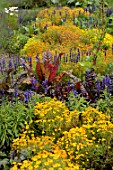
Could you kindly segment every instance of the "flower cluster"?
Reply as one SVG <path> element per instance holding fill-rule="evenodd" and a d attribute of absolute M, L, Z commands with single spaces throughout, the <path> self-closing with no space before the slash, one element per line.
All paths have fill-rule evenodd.
<path fill-rule="evenodd" d="M 67 107 L 61 102 L 55 99 L 52 100 L 48 102 L 40 103 L 36 103 L 35 109 L 35 113 L 34 114 L 38 116 L 38 120 L 36 120 L 37 126 L 38 126 L 42 129 L 42 133 L 51 136 L 56 137 L 56 134 L 60 136 L 64 130 L 69 129 L 74 124 L 72 123 L 73 121 L 75 126 L 76 124 L 78 119 L 78 115 L 76 110 L 74 111 L 69 111 Z"/>
<path fill-rule="evenodd" d="M 91 54 L 89 55 L 93 55 L 93 54 L 94 49 L 101 37 L 102 31 L 97 28 L 90 28 L 84 29 L 78 25 L 74 24 L 75 20 L 79 15 L 81 16 L 85 16 L 86 14 L 82 8 L 77 8 L 71 9 L 67 7 L 65 7 L 58 9 L 52 7 L 48 9 L 41 10 L 37 15 L 36 21 L 34 25 L 35 34 L 32 39 L 31 37 L 21 51 L 21 55 L 25 55 L 33 57 L 37 55 L 37 53 L 41 55 L 46 50 L 51 50 L 52 54 L 54 55 L 56 50 L 60 53 L 61 52 L 66 52 L 64 53 L 68 55 L 69 49 L 71 48 L 75 49 L 80 48 L 82 56 L 84 56 L 84 53 L 83 55 L 84 52 L 86 57 L 90 50 Z M 109 63 L 112 53 L 111 55 L 112 50 L 109 47 L 108 49 L 107 51 L 101 51 L 100 53 L 101 57 L 104 61 L 105 62 Z M 113 36 L 107 33 L 106 32 L 102 45 L 106 46 L 111 47 L 113 43 Z M 88 14 L 91 15 L 93 14 Z M 104 57 L 107 56 L 106 58 Z"/>
<path fill-rule="evenodd" d="M 31 120 L 28 125 L 26 121 L 26 129 L 20 136 L 20 137 L 14 140 L 12 146 L 12 150 L 16 149 L 18 154 L 17 158 L 21 153 L 25 153 L 28 159 L 21 161 L 14 160 L 11 170 L 26 169 L 33 170 L 37 169 L 60 170 L 70 170 L 74 169 L 77 170 L 84 169 L 84 170 L 92 168 L 96 169 L 99 166 L 104 166 L 105 162 L 111 164 L 112 162 L 112 155 L 113 157 L 112 151 L 113 151 L 111 147 L 113 138 L 112 133 L 113 129 L 113 125 L 110 121 L 110 116 L 106 115 L 94 108 L 88 107 L 80 113 L 75 110 L 70 112 L 63 103 L 52 98 L 49 102 L 36 103 L 34 115 L 36 120 Z M 33 132 L 36 132 L 31 128 L 33 125 L 35 121 L 36 129 L 41 129 L 41 136 Z"/>
<path fill-rule="evenodd" d="M 5 13 L 7 13 L 12 16 L 13 14 L 14 16 L 15 12 L 18 12 L 18 7 L 8 7 L 10 8 L 5 8 Z"/>
<path fill-rule="evenodd" d="M 81 122 L 81 126 L 79 128 L 78 126 L 70 129 L 69 131 L 65 131 L 63 134 L 65 135 L 62 138 L 58 140 L 58 146 L 65 150 L 68 154 L 70 159 L 73 160 L 80 165 L 80 167 L 88 169 L 92 165 L 93 169 L 94 168 L 97 166 L 99 166 L 98 161 L 101 161 L 100 155 L 101 156 L 107 161 L 109 158 L 108 154 L 106 157 L 106 152 L 110 152 L 110 148 L 111 148 L 110 144 L 112 143 L 112 137 L 113 125 L 110 121 L 110 117 L 104 114 L 93 108 L 88 107 L 85 111 L 82 112 Z"/>

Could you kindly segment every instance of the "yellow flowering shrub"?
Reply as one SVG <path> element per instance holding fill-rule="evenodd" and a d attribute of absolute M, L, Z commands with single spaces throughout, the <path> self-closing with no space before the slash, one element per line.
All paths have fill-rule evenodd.
<path fill-rule="evenodd" d="M 21 163 L 22 162 L 13 162 L 13 167 L 9 169 L 12 170 L 18 169 L 22 170 L 26 169 L 31 170 L 31 169 L 35 170 L 38 169 L 42 169 L 44 168 L 49 170 L 49 169 L 53 168 L 53 170 L 63 170 L 67 168 L 68 166 L 69 170 L 72 170 L 72 168 L 75 170 L 77 170 L 77 166 L 79 170 L 79 165 L 76 164 L 76 165 L 71 162 L 67 159 L 67 155 L 65 150 L 58 149 L 60 148 L 52 142 L 52 138 L 47 136 L 35 137 L 32 134 L 31 140 L 27 135 L 23 134 L 25 135 L 18 139 L 18 143 L 16 139 L 15 141 L 14 139 L 12 147 L 15 148 L 17 148 L 18 145 L 18 153 L 20 149 L 26 153 L 33 153 L 33 154 L 30 158 L 30 160 L 25 160 Z M 23 145 L 22 143 L 24 143 L 24 147 Z M 76 166 L 76 169 L 75 168 Z"/>
<path fill-rule="evenodd" d="M 112 164 L 113 149 L 112 148 L 113 134 L 112 136 L 113 129 L 113 125 L 110 121 L 110 116 L 106 115 L 94 108 L 88 107 L 80 113 L 76 110 L 72 111 L 69 111 L 66 106 L 62 102 L 57 100 L 54 98 L 47 102 L 47 101 L 40 103 L 36 103 L 34 115 L 35 119 L 30 121 L 28 124 L 26 121 L 26 128 L 20 136 L 19 138 L 13 140 L 12 150 L 17 149 L 17 155 L 19 155 L 21 151 L 27 155 L 27 159 L 19 162 L 13 161 L 11 170 L 34 169 L 32 170 L 39 169 L 45 169 L 49 170 L 49 169 L 53 168 L 53 170 L 82 170 L 82 169 L 86 170 L 91 168 L 91 167 L 95 169 L 101 166 L 101 168 L 108 164 Z M 41 129 L 41 135 L 36 134 L 31 128 L 31 127 L 35 121 L 36 129 Z"/>
<path fill-rule="evenodd" d="M 51 51 L 54 56 L 56 50 L 58 53 L 63 52 L 66 54 L 69 54 L 69 49 L 72 48 L 75 50 L 76 48 L 80 48 L 82 57 L 86 56 L 86 52 L 91 51 L 93 56 L 94 48 L 94 46 L 97 45 L 103 30 L 95 28 L 91 29 L 90 28 L 86 29 L 81 29 L 72 23 L 75 16 L 77 17 L 79 15 L 83 16 L 88 15 L 86 16 L 90 16 L 92 15 L 87 12 L 87 14 L 86 14 L 82 8 L 74 8 L 72 9 L 68 7 L 64 7 L 58 8 L 50 7 L 52 8 L 47 8 L 38 12 L 35 24 L 35 27 L 40 31 L 34 37 L 30 38 L 21 51 L 20 54 L 30 56 L 34 59 L 37 53 L 41 56 L 44 51 L 49 50 Z M 107 56 L 105 59 L 104 52 L 100 51 L 101 58 L 104 63 L 108 63 L 112 61 L 112 52 L 110 48 L 107 51 Z M 113 43 L 113 36 L 107 33 L 106 33 L 102 44 L 105 46 L 111 47 Z M 85 53 L 83 55 L 82 51 L 83 52 Z M 44 27 L 47 26 L 47 28 Z M 102 73 L 104 73 L 103 70 Z"/>
<path fill-rule="evenodd" d="M 113 130 L 113 125 L 110 121 L 110 117 L 100 112 L 94 108 L 92 108 L 88 107 L 85 111 L 82 112 L 81 125 L 80 127 L 76 126 L 78 127 L 71 128 L 69 131 L 65 131 L 63 134 L 65 135 L 59 139 L 57 143 L 58 143 L 58 146 L 65 150 L 68 154 L 70 159 L 75 161 L 76 163 L 80 165 L 81 168 L 88 168 L 91 166 L 91 162 L 94 167 L 98 167 L 99 165 L 99 161 L 103 161 L 103 165 L 104 164 L 104 160 L 101 160 L 100 156 L 105 157 L 105 160 L 109 162 L 108 160 L 110 156 L 110 155 L 105 156 L 106 152 L 110 152 L 110 145 L 112 142 L 113 138 L 112 134 Z"/>
<path fill-rule="evenodd" d="M 104 42 L 105 44 L 111 47 L 113 43 L 113 36 L 108 33 L 105 34 Z"/>
<path fill-rule="evenodd" d="M 46 18 L 48 21 L 48 19 L 50 20 L 54 18 L 56 21 L 58 16 L 60 19 L 63 18 L 67 17 L 67 19 L 71 19 L 71 20 L 73 19 L 73 15 L 77 16 L 81 14 L 84 15 L 86 15 L 86 13 L 84 13 L 84 9 L 82 8 L 78 8 L 80 7 L 72 9 L 68 7 L 64 6 L 65 7 L 58 8 L 50 7 L 52 8 L 47 8 L 43 10 L 42 10 L 37 14 L 37 18 L 42 18 L 40 19 Z M 89 12 L 87 12 L 87 15 L 89 15 Z"/>
<path fill-rule="evenodd" d="M 28 55 L 26 56 L 31 56 L 33 58 L 38 54 L 42 54 L 44 52 L 49 49 L 49 48 L 48 44 L 43 42 L 37 37 L 33 37 L 29 39 L 27 43 L 26 43 L 24 47 L 21 51 L 21 55 L 24 54 Z"/>
<path fill-rule="evenodd" d="M 71 127 L 76 125 L 78 121 L 78 118 L 79 114 L 76 110 L 74 111 L 69 111 L 67 107 L 60 101 L 53 99 L 48 102 L 38 103 L 36 103 L 35 110 L 35 115 L 38 116 L 38 120 L 36 120 L 37 125 L 43 130 L 43 134 L 44 134 L 55 137 L 58 135 L 59 137 L 65 129 L 69 129 Z M 74 123 L 74 124 L 72 123 L 73 121 Z"/>

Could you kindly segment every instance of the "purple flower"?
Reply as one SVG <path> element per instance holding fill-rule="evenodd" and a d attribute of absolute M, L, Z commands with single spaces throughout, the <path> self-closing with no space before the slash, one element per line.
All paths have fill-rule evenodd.
<path fill-rule="evenodd" d="M 87 14 L 88 9 L 86 8 L 84 8 L 84 12 L 86 12 Z"/>
<path fill-rule="evenodd" d="M 111 81 L 110 77 L 106 74 L 104 78 L 102 80 L 102 90 L 106 89 L 105 88 L 106 85 L 107 87 L 107 91 L 109 92 L 110 87 L 111 83 Z"/>
<path fill-rule="evenodd" d="M 29 66 L 32 67 L 32 57 L 29 56 L 28 58 Z"/>
<path fill-rule="evenodd" d="M 21 24 L 23 20 L 24 19 L 20 16 L 18 20 L 19 22 L 19 24 Z"/>
<path fill-rule="evenodd" d="M 40 62 L 40 60 L 38 54 L 37 54 L 35 58 L 36 60 L 36 62 Z"/>
<path fill-rule="evenodd" d="M 44 92 L 47 93 L 48 87 L 48 79 L 45 79 L 42 83 L 43 89 L 44 87 Z"/>
<path fill-rule="evenodd" d="M 78 94 L 78 93 L 74 88 L 73 92 L 76 97 Z"/>
<path fill-rule="evenodd" d="M 44 27 L 44 30 L 47 30 L 48 26 L 48 25 L 47 23 Z"/>
<path fill-rule="evenodd" d="M 102 90 L 106 89 L 105 88 L 105 78 L 103 78 L 102 81 Z"/>
<path fill-rule="evenodd" d="M 77 96 L 78 94 L 78 93 L 75 88 L 74 84 L 71 85 L 74 95 Z"/>
<path fill-rule="evenodd" d="M 0 72 L 2 73 L 3 72 L 2 63 L 0 61 Z"/>
<path fill-rule="evenodd" d="M 31 96 L 31 91 L 27 90 L 24 92 L 24 94 L 25 100 L 24 100 L 27 105 L 29 101 Z"/>
<path fill-rule="evenodd" d="M 71 89 L 70 82 L 68 82 L 68 90 L 67 88 L 68 92 L 69 93 Z"/>
<path fill-rule="evenodd" d="M 0 90 L 1 96 L 2 98 L 6 97 L 4 95 L 5 91 L 4 90 Z"/>
<path fill-rule="evenodd" d="M 18 89 L 16 88 L 14 93 L 14 97 L 18 97 Z"/>
<path fill-rule="evenodd" d="M 106 74 L 105 77 L 105 82 L 106 86 L 110 86 L 111 82 L 111 81 L 110 77 Z"/>
<path fill-rule="evenodd" d="M 31 79 L 32 87 L 34 90 L 37 90 L 37 85 L 38 81 L 34 78 Z"/>
<path fill-rule="evenodd" d="M 96 86 L 98 93 L 101 89 L 100 82 L 98 79 L 96 82 Z"/>
<path fill-rule="evenodd" d="M 4 59 L 2 60 L 3 70 L 6 66 L 6 63 Z"/>
<path fill-rule="evenodd" d="M 54 66 L 56 64 L 57 60 L 57 56 L 55 54 L 54 59 Z"/>
<path fill-rule="evenodd" d="M 12 68 L 13 66 L 13 64 L 11 60 L 9 62 L 9 68 Z"/>

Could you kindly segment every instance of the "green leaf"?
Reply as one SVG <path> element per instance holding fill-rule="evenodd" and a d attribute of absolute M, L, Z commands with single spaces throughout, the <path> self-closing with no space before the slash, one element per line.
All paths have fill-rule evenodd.
<path fill-rule="evenodd" d="M 53 1 L 51 2 L 55 4 L 60 2 L 59 1 L 59 0 L 50 0 Z"/>
<path fill-rule="evenodd" d="M 11 130 L 9 129 L 7 129 L 7 131 L 12 137 L 13 135 L 13 134 Z"/>
<path fill-rule="evenodd" d="M 76 1 L 74 0 L 68 0 L 67 3 L 70 4 Z"/>
<path fill-rule="evenodd" d="M 75 5 L 76 6 L 80 6 L 82 4 L 80 2 L 76 2 Z"/>

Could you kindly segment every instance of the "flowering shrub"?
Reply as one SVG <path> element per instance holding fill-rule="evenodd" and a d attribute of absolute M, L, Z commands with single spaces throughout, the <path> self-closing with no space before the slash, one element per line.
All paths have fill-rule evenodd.
<path fill-rule="evenodd" d="M 32 37 L 34 38 L 30 38 L 24 47 L 21 51 L 21 55 L 25 55 L 33 57 L 37 55 L 38 52 L 41 56 L 43 52 L 47 50 L 51 50 L 52 54 L 54 55 L 56 50 L 58 53 L 63 52 L 67 55 L 69 55 L 69 49 L 73 47 L 73 52 L 75 52 L 77 48 L 80 48 L 82 58 L 83 57 L 90 53 L 88 52 L 92 53 L 90 55 L 94 56 L 95 54 L 102 59 L 104 63 L 109 63 L 111 58 L 111 49 L 108 47 L 111 47 L 113 43 L 113 38 L 111 34 L 106 33 L 104 39 L 103 37 L 103 42 L 99 40 L 101 39 L 103 33 L 101 29 L 88 27 L 87 30 L 85 27 L 84 29 L 79 25 L 75 23 L 75 19 L 77 19 L 77 17 L 81 17 L 81 18 L 86 15 L 87 17 L 88 13 L 88 11 L 86 14 L 82 8 L 77 8 L 71 9 L 68 7 L 59 8 L 57 9 L 52 7 L 47 9 L 45 9 L 38 12 L 35 24 L 34 25 L 34 29 L 36 33 L 37 34 Z M 104 46 L 108 48 L 108 51 L 104 50 Z M 99 41 L 101 42 L 101 46 L 98 48 Z M 88 14 L 92 17 L 94 17 L 90 15 L 95 15 L 93 14 Z M 96 49 L 100 49 L 97 52 Z M 93 61 L 92 59 L 92 63 L 93 65 Z"/>
<path fill-rule="evenodd" d="M 107 164 L 111 164 L 112 166 L 112 155 L 111 157 L 112 151 L 111 146 L 113 138 L 112 135 L 113 128 L 113 124 L 110 121 L 110 117 L 105 115 L 102 113 L 93 108 L 87 108 L 86 110 L 82 112 L 81 125 L 80 127 L 76 126 L 78 127 L 71 128 L 69 131 L 65 131 L 63 134 L 65 135 L 59 140 L 58 141 L 58 146 L 65 150 L 66 150 L 67 153 L 70 159 L 79 164 L 81 168 L 87 168 L 85 169 L 93 168 L 95 169 L 99 167 L 103 168 L 107 166 Z"/>
<path fill-rule="evenodd" d="M 34 38 L 30 38 L 27 43 L 27 45 L 26 43 L 24 47 L 21 52 L 22 54 L 24 50 L 24 54 L 26 54 L 28 56 L 32 56 L 34 58 L 37 54 L 38 53 L 42 53 L 46 50 L 44 49 L 48 49 L 48 45 L 46 42 L 46 44 L 42 42 L 39 38 L 33 37 Z"/>
<path fill-rule="evenodd" d="M 35 109 L 35 115 L 39 116 L 38 117 L 38 120 L 36 120 L 37 125 L 44 131 L 41 133 L 51 136 L 56 137 L 57 135 L 60 136 L 65 129 L 69 129 L 72 126 L 75 126 L 78 120 L 78 118 L 77 111 L 72 111 L 70 112 L 63 103 L 54 99 L 49 102 L 39 103 L 36 104 Z M 74 125 L 73 124 L 74 122 Z"/>
<path fill-rule="evenodd" d="M 41 136 L 37 135 L 32 129 L 33 124 L 33 120 L 29 121 L 29 125 L 26 121 L 26 130 L 21 134 L 19 138 L 13 140 L 12 150 L 17 149 L 17 157 L 15 157 L 11 170 L 22 169 L 49 169 L 53 168 L 53 169 L 57 170 L 64 169 L 62 170 L 68 169 L 72 170 L 73 169 L 77 170 L 82 169 L 97 169 L 101 167 L 102 169 L 108 166 L 112 166 L 112 144 L 113 138 L 112 133 L 113 129 L 113 125 L 110 121 L 110 116 L 106 115 L 99 111 L 94 108 L 88 107 L 80 113 L 75 110 L 70 112 L 63 103 L 54 99 L 53 99 L 48 102 L 36 103 L 34 115 L 36 120 L 34 120 L 37 125 L 37 129 L 40 128 L 42 132 Z M 27 160 L 22 160 L 21 155 L 22 153 L 26 154 Z"/>
<path fill-rule="evenodd" d="M 31 150 L 34 154 L 33 153 L 31 158 L 30 156 L 30 160 L 25 160 L 21 163 L 20 161 L 19 163 L 13 162 L 13 166 L 14 165 L 10 170 L 22 169 L 35 170 L 38 168 L 38 169 L 59 170 L 70 170 L 74 169 L 75 170 L 79 170 L 79 165 L 76 164 L 76 165 L 71 162 L 67 159 L 67 155 L 65 151 L 65 150 L 58 149 L 60 148 L 52 142 L 52 138 L 47 136 L 43 136 L 39 138 L 40 137 L 35 138 L 34 139 L 32 135 L 32 139 L 30 140 L 29 138 L 28 143 L 28 144 L 26 149 Z M 23 139 L 22 142 L 24 141 L 25 142 Z M 33 147 L 34 145 L 34 149 Z M 22 150 L 22 147 L 21 148 Z"/>

